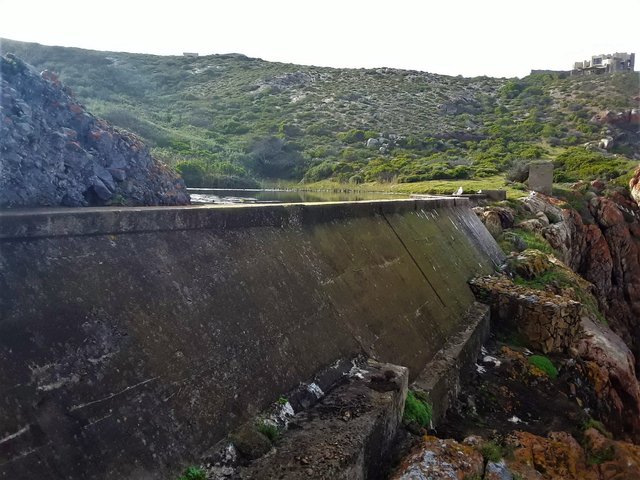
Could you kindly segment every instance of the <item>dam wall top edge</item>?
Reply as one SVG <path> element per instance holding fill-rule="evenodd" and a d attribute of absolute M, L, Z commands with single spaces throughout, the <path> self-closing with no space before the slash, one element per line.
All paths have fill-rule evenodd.
<path fill-rule="evenodd" d="M 310 203 L 231 205 L 119 207 L 54 208 L 8 209 L 0 211 L 0 241 L 68 236 L 100 235 L 154 232 L 178 230 L 221 229 L 233 229 L 255 227 L 279 227 L 309 225 L 344 219 L 405 212 L 426 209 L 436 210 L 457 207 L 469 207 L 469 200 L 465 198 L 442 197 L 423 199 L 403 199 Z"/>

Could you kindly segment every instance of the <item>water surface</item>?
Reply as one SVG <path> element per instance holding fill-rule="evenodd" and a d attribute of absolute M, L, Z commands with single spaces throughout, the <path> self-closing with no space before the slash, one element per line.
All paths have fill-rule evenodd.
<path fill-rule="evenodd" d="M 285 190 L 277 189 L 225 189 L 203 188 L 188 188 L 192 203 L 197 204 L 261 203 L 290 203 L 313 202 L 357 201 L 364 200 L 397 199 L 410 198 L 409 194 L 399 194 L 384 192 L 322 191 Z"/>

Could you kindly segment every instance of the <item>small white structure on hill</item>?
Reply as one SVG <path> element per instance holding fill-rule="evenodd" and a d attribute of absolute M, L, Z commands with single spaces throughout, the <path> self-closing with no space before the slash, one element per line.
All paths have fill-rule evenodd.
<path fill-rule="evenodd" d="M 199 53 L 195 52 L 183 52 L 183 56 L 186 57 L 198 57 L 199 55 Z"/>

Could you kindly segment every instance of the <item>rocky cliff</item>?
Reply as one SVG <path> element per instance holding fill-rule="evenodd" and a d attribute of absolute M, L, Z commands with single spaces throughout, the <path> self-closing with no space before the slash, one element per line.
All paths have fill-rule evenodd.
<path fill-rule="evenodd" d="M 54 75 L 46 71 L 39 74 L 31 67 L 13 55 L 9 54 L 0 58 L 1 85 L 0 110 L 0 207 L 119 205 L 178 205 L 190 203 L 183 181 L 164 165 L 154 159 L 139 138 L 125 131 L 119 130 L 87 112 L 61 84 Z"/>
<path fill-rule="evenodd" d="M 580 195 L 585 207 L 581 213 L 572 208 L 562 208 L 565 204 L 560 200 L 533 193 L 523 202 L 531 212 L 543 212 L 554 221 L 547 225 L 529 225 L 533 230 L 541 233 L 560 254 L 562 258 L 572 269 L 594 285 L 594 292 L 600 308 L 614 331 L 621 336 L 634 353 L 638 370 L 640 351 L 640 207 L 627 195 L 617 190 L 601 196 L 603 186 L 598 181 L 590 185 L 582 185 Z"/>

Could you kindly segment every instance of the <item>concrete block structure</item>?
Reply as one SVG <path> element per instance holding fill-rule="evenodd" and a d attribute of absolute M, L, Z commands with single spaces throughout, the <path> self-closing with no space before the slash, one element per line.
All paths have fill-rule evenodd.
<path fill-rule="evenodd" d="M 551 195 L 552 191 L 553 175 L 554 165 L 550 162 L 535 162 L 529 165 L 529 174 L 528 181 L 529 189 L 547 195 Z"/>
<path fill-rule="evenodd" d="M 634 71 L 635 65 L 635 53 L 621 53 L 617 52 L 612 54 L 593 55 L 590 60 L 579 61 L 574 63 L 572 73 L 574 75 L 600 74 L 609 73 Z"/>

